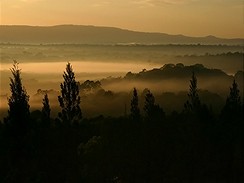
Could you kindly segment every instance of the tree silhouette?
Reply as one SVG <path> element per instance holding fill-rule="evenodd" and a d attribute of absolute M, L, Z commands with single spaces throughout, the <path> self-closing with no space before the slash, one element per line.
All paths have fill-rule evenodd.
<path fill-rule="evenodd" d="M 19 62 L 18 64 L 15 60 L 12 68 L 10 69 L 13 76 L 13 78 L 10 78 L 10 87 L 11 95 L 8 100 L 9 109 L 7 118 L 4 120 L 7 126 L 11 128 L 16 135 L 17 135 L 23 132 L 23 133 L 27 131 L 29 127 L 29 120 L 30 114 L 29 107 L 30 109 L 29 102 L 29 97 L 24 87 L 22 86 L 21 71 L 18 66 Z"/>
<path fill-rule="evenodd" d="M 241 99 L 239 94 L 240 92 L 238 88 L 238 85 L 234 79 L 232 86 L 231 88 L 230 86 L 230 93 L 228 97 L 227 96 L 226 105 L 228 105 L 232 110 L 239 109 L 241 106 Z"/>
<path fill-rule="evenodd" d="M 198 93 L 197 83 L 197 79 L 194 72 L 193 71 L 192 76 L 190 82 L 189 88 L 190 87 L 188 95 L 188 99 L 186 103 L 184 105 L 185 110 L 188 112 L 197 112 L 199 108 L 201 105 Z"/>
<path fill-rule="evenodd" d="M 97 81 L 93 82 L 95 81 L 86 80 L 85 82 L 81 84 L 79 88 L 80 88 L 81 91 L 88 92 L 94 92 L 99 90 L 102 89 L 100 81 Z"/>
<path fill-rule="evenodd" d="M 243 116 L 242 111 L 242 107 L 240 94 L 239 94 L 240 92 L 238 88 L 238 85 L 235 80 L 234 80 L 232 84 L 232 87 L 230 87 L 230 91 L 229 95 L 226 100 L 226 103 L 222 111 L 222 117 L 228 120 L 231 118 L 233 119 L 233 117 L 240 117 L 241 113 Z"/>
<path fill-rule="evenodd" d="M 62 109 L 62 112 L 59 113 L 59 117 L 64 124 L 70 125 L 76 123 L 78 123 L 82 118 L 82 113 L 79 105 L 81 100 L 79 94 L 79 86 L 78 82 L 76 82 L 74 73 L 72 67 L 70 63 L 69 62 L 66 66 L 66 70 L 63 75 L 64 81 L 60 86 L 61 88 L 61 96 L 58 96 L 58 100 Z"/>
<path fill-rule="evenodd" d="M 140 110 L 138 104 L 139 104 L 137 91 L 135 87 L 133 90 L 133 96 L 131 102 L 131 110 L 130 110 L 131 112 L 130 117 L 131 115 L 131 119 L 135 121 L 139 121 L 140 119 Z"/>
<path fill-rule="evenodd" d="M 51 107 L 50 109 L 48 94 L 45 94 L 43 99 L 42 116 L 42 124 L 47 127 L 50 125 L 50 119 Z"/>
<path fill-rule="evenodd" d="M 160 120 L 165 117 L 165 116 L 164 112 L 162 108 L 160 108 L 160 106 L 155 104 L 155 99 L 153 95 L 150 91 L 151 90 L 147 90 L 147 92 L 145 96 L 145 100 L 144 109 L 146 117 L 147 120 L 151 120 L 155 121 L 156 120 Z"/>

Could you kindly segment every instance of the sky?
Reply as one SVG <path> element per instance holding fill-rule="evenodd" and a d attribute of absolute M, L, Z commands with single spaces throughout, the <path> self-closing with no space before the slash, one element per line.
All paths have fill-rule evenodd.
<path fill-rule="evenodd" d="M 244 38 L 244 0 L 123 0 L 121 1 L 117 0 L 0 0 L 0 25 L 30 25 L 47 26 L 63 24 L 93 25 L 102 26 L 116 27 L 124 29 L 147 32 L 159 32 L 171 34 L 181 34 L 194 37 L 211 35 L 224 38 Z"/>

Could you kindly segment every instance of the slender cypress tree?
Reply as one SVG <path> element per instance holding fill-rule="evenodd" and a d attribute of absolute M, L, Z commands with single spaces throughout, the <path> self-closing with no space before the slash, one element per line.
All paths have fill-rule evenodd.
<path fill-rule="evenodd" d="M 75 76 L 72 66 L 69 62 L 66 66 L 66 70 L 63 75 L 64 81 L 60 86 L 61 88 L 61 94 L 58 98 L 59 103 L 62 110 L 59 114 L 59 117 L 64 124 L 70 125 L 76 123 L 78 123 L 82 118 L 82 113 L 80 107 L 80 102 L 81 100 L 79 94 L 79 85 L 77 81 L 76 83 Z"/>
<path fill-rule="evenodd" d="M 163 110 L 160 106 L 155 104 L 155 99 L 153 95 L 150 91 L 151 90 L 148 90 L 145 96 L 145 102 L 144 107 L 145 115 L 147 116 L 145 116 L 147 120 L 154 121 L 158 121 L 162 120 L 165 116 L 165 114 Z"/>
<path fill-rule="evenodd" d="M 145 96 L 145 100 L 144 109 L 146 116 L 146 118 L 150 118 L 152 117 L 155 104 L 155 99 L 153 95 L 150 91 L 151 90 L 148 90 Z"/>
<path fill-rule="evenodd" d="M 131 113 L 130 115 L 132 119 L 132 120 L 137 121 L 141 120 L 140 119 L 140 110 L 138 105 L 139 103 L 138 96 L 136 88 L 134 88 L 133 91 L 133 96 L 131 102 L 131 111 L 130 109 Z"/>
<path fill-rule="evenodd" d="M 42 116 L 42 124 L 46 127 L 48 127 L 50 124 L 50 116 L 51 110 L 49 102 L 48 94 L 45 94 L 43 99 Z"/>
<path fill-rule="evenodd" d="M 190 82 L 189 88 L 190 87 L 188 95 L 188 99 L 186 103 L 184 105 L 186 111 L 190 112 L 194 112 L 198 111 L 201 106 L 201 105 L 198 93 L 197 83 L 197 79 L 194 72 L 193 71 L 192 76 Z"/>
<path fill-rule="evenodd" d="M 232 87 L 230 87 L 230 92 L 229 96 L 228 96 L 226 101 L 226 105 L 233 110 L 235 110 L 241 108 L 241 99 L 239 94 L 240 92 L 238 88 L 238 85 L 235 80 L 234 80 L 232 84 Z"/>
<path fill-rule="evenodd" d="M 10 69 L 13 76 L 13 78 L 10 78 L 10 87 L 11 95 L 8 99 L 8 103 L 9 107 L 8 114 L 7 118 L 4 120 L 6 124 L 16 135 L 24 133 L 29 129 L 29 120 L 30 114 L 29 107 L 30 109 L 29 102 L 29 97 L 24 87 L 22 86 L 21 71 L 18 66 L 19 62 L 18 64 L 15 60 L 12 68 Z"/>
<path fill-rule="evenodd" d="M 238 85 L 235 80 L 234 80 L 232 84 L 232 87 L 230 87 L 230 92 L 226 100 L 226 103 L 222 111 L 222 117 L 226 119 L 224 120 L 228 120 L 240 117 L 241 117 L 241 114 L 243 118 L 242 108 L 241 99 L 239 92 Z"/>

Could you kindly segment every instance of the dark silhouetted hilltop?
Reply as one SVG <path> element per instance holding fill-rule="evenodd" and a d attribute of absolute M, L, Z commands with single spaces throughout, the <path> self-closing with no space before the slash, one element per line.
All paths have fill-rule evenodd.
<path fill-rule="evenodd" d="M 197 75 L 198 77 L 207 79 L 208 78 L 218 77 L 219 78 L 228 79 L 231 77 L 230 76 L 226 74 L 226 73 L 219 69 L 210 69 L 205 67 L 201 64 L 197 64 L 188 66 L 183 65 L 182 63 L 177 63 L 179 64 L 165 64 L 163 67 L 159 68 L 155 68 L 151 70 L 145 71 L 147 70 L 144 70 L 138 73 L 134 73 L 128 72 L 124 78 L 125 79 L 129 80 L 133 79 L 148 80 L 157 80 L 164 79 L 162 80 L 169 79 L 176 79 L 189 78 L 189 75 L 194 71 Z"/>
<path fill-rule="evenodd" d="M 34 26 L 12 25 L 0 25 L 0 43 L 14 43 L 37 44 L 220 44 L 239 45 L 243 45 L 243 39 L 235 38 L 237 39 L 226 39 L 218 38 L 213 36 L 201 37 L 189 37 L 182 35 L 171 35 L 163 33 L 159 33 L 139 32 L 133 31 L 110 27 L 87 26 L 83 25 L 68 25 L 46 26 Z"/>
<path fill-rule="evenodd" d="M 150 88 L 153 92 L 170 91 L 175 92 L 184 91 L 188 89 L 187 87 L 193 71 L 197 78 L 199 84 L 199 88 L 203 90 L 207 90 L 212 92 L 217 93 L 222 96 L 226 96 L 229 91 L 229 87 L 235 78 L 242 94 L 243 88 L 243 83 L 241 78 L 243 78 L 243 72 L 239 72 L 235 75 L 230 75 L 219 69 L 208 68 L 201 64 L 188 65 L 184 65 L 181 63 L 176 64 L 166 64 L 160 68 L 156 68 L 149 70 L 144 69 L 140 72 L 136 73 L 129 72 L 123 77 L 111 77 L 105 78 L 100 81 L 104 88 L 111 88 L 124 91 L 126 89 L 136 86 L 139 90 L 143 90 L 145 88 Z"/>

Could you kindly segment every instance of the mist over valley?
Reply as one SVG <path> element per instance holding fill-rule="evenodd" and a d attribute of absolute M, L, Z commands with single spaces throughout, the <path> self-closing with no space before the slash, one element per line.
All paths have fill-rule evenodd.
<path fill-rule="evenodd" d="M 228 93 L 231 83 L 235 77 L 242 91 L 243 85 L 242 79 L 243 71 L 243 50 L 241 45 L 219 45 L 183 44 L 114 44 L 101 45 L 97 44 L 43 44 L 39 44 L 7 43 L 0 43 L 1 55 L 1 65 L 0 69 L 1 81 L 1 87 L 0 91 L 1 99 L 1 108 L 6 115 L 7 101 L 9 94 L 9 77 L 11 77 L 10 69 L 15 59 L 20 64 L 22 75 L 23 83 L 30 97 L 30 102 L 33 110 L 41 108 L 42 97 L 44 93 L 37 91 L 49 91 L 50 95 L 50 101 L 53 108 L 54 117 L 59 109 L 57 97 L 60 91 L 60 84 L 62 81 L 62 74 L 68 61 L 72 64 L 76 75 L 76 78 L 81 84 L 87 80 L 101 82 L 101 87 L 104 91 L 96 95 L 96 92 L 83 95 L 81 106 L 87 116 L 92 116 L 100 114 L 120 116 L 124 114 L 125 105 L 129 106 L 130 100 L 130 93 L 135 86 L 141 94 L 145 88 L 150 89 L 155 95 L 160 105 L 164 107 L 166 111 L 170 113 L 174 109 L 180 111 L 183 107 L 182 101 L 186 100 L 187 95 L 181 95 L 188 90 L 189 85 L 189 81 L 192 71 L 196 72 L 200 90 L 212 93 L 218 95 L 217 102 L 210 97 L 208 105 L 213 105 L 219 112 L 220 107 Z M 162 95 L 167 92 L 171 93 L 170 97 L 163 97 Z M 106 101 L 108 96 L 110 96 L 111 100 Z M 107 107 L 101 107 L 105 102 Z"/>

